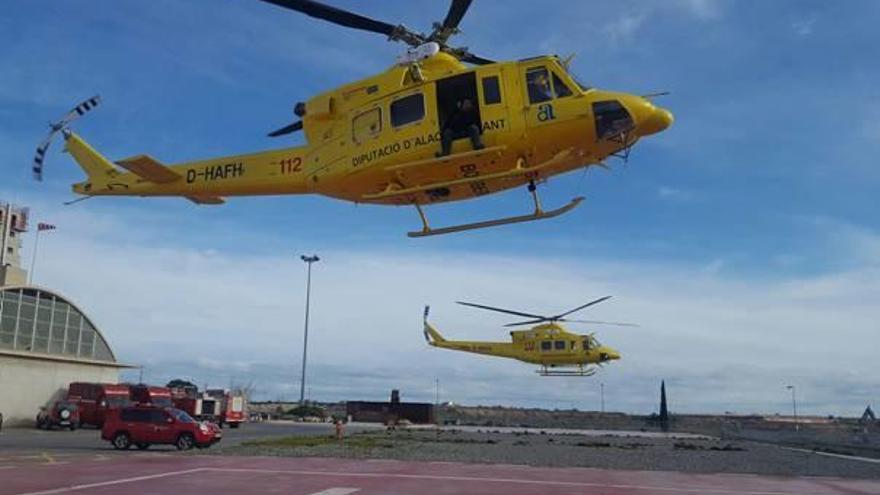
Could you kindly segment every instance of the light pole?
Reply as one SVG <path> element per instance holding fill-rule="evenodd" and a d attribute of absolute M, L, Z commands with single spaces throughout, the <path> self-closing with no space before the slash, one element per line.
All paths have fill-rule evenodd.
<path fill-rule="evenodd" d="M 796 390 L 794 385 L 787 385 L 786 388 L 791 390 L 792 398 L 793 416 L 795 424 L 795 430 L 799 432 L 799 426 L 797 413 L 796 400 L 795 390 Z"/>
<path fill-rule="evenodd" d="M 319 261 L 319 257 L 316 255 L 309 256 L 301 255 L 301 259 L 308 265 L 307 272 L 307 283 L 306 302 L 305 313 L 304 336 L 301 379 L 300 404 L 304 404 L 305 394 L 306 366 L 308 337 L 310 300 L 310 291 L 311 269 L 313 263 Z"/>
<path fill-rule="evenodd" d="M 604 413 L 605 411 L 604 390 L 604 383 L 600 382 L 600 394 L 601 408 L 601 412 Z"/>

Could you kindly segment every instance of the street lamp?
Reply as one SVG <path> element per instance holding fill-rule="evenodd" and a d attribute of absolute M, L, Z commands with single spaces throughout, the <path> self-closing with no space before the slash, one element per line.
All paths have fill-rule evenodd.
<path fill-rule="evenodd" d="M 792 398 L 793 416 L 795 424 L 795 430 L 799 432 L 799 425 L 798 420 L 796 403 L 795 386 L 793 385 L 787 385 L 786 388 L 791 390 Z"/>
<path fill-rule="evenodd" d="M 305 394 L 306 367 L 308 338 L 310 299 L 310 284 L 312 263 L 319 261 L 319 257 L 315 255 L 310 256 L 302 255 L 301 258 L 308 266 L 307 273 L 307 288 L 305 313 L 304 336 L 301 379 L 300 404 L 304 404 Z"/>
<path fill-rule="evenodd" d="M 604 389 L 604 383 L 600 382 L 600 394 L 601 408 L 601 412 L 604 413 L 605 411 Z"/>

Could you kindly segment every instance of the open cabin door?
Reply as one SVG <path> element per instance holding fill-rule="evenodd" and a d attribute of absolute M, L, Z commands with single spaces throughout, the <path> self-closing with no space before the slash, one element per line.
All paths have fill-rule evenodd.
<path fill-rule="evenodd" d="M 438 121 L 438 132 L 442 132 L 447 126 L 450 120 L 456 113 L 459 105 L 466 99 L 471 101 L 476 107 L 477 115 L 479 120 L 479 113 L 478 96 L 475 72 L 471 71 L 466 73 L 442 79 L 437 80 L 436 85 L 436 94 Z M 466 136 L 466 134 L 456 135 L 456 140 Z"/>

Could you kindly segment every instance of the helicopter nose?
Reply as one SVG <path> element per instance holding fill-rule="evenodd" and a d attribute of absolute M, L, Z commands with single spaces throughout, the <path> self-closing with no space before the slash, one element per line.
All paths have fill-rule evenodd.
<path fill-rule="evenodd" d="M 631 96 L 627 101 L 635 118 L 638 133 L 643 136 L 654 134 L 658 133 L 666 129 L 673 123 L 674 119 L 672 113 L 668 110 L 657 106 L 647 98 L 635 96 Z"/>
<path fill-rule="evenodd" d="M 643 125 L 643 132 L 645 135 L 658 133 L 668 128 L 673 123 L 674 119 L 673 115 L 669 110 L 655 106 L 653 112 Z"/>
<path fill-rule="evenodd" d="M 617 360 L 621 358 L 620 354 L 616 350 L 608 348 L 604 348 L 600 354 L 601 361 L 608 361 Z"/>

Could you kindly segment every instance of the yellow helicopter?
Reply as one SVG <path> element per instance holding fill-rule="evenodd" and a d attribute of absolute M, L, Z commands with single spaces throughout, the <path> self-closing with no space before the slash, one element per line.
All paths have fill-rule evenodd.
<path fill-rule="evenodd" d="M 63 134 L 67 150 L 86 173 L 87 179 L 71 187 L 83 199 L 94 196 L 180 196 L 202 205 L 222 204 L 225 197 L 254 195 L 319 194 L 358 203 L 415 206 L 420 216 L 423 228 L 408 235 L 418 237 L 551 218 L 572 210 L 584 199 L 579 197 L 559 208 L 545 211 L 541 205 L 536 186 L 550 177 L 588 166 L 604 166 L 609 155 L 627 159 L 632 146 L 642 137 L 661 132 L 673 123 L 672 113 L 653 104 L 650 97 L 603 90 L 582 84 L 568 71 L 568 61 L 554 56 L 539 56 L 498 63 L 447 44 L 471 4 L 471 0 L 453 0 L 445 19 L 427 35 L 310 0 L 263 0 L 269 3 L 351 28 L 375 32 L 410 46 L 387 71 L 322 93 L 294 106 L 295 122 L 269 134 L 274 137 L 303 130 L 307 145 L 167 165 L 154 157 L 142 154 L 114 161 L 105 157 L 69 128 L 70 123 L 99 104 L 99 97 L 88 99 L 55 124 L 37 150 L 33 166 L 35 177 L 41 180 L 44 158 L 54 135 Z M 440 228 L 430 228 L 423 205 L 475 198 L 526 185 L 534 203 L 533 213 Z"/>
<path fill-rule="evenodd" d="M 610 361 L 620 359 L 620 352 L 602 344 L 591 334 L 582 335 L 571 333 L 559 323 L 570 322 L 623 326 L 638 326 L 631 323 L 613 322 L 590 320 L 573 320 L 565 317 L 608 299 L 612 296 L 605 296 L 563 313 L 552 316 L 546 316 L 466 302 L 458 301 L 457 304 L 529 318 L 528 320 L 506 324 L 506 328 L 527 325 L 537 325 L 527 330 L 515 330 L 510 332 L 511 342 L 460 341 L 446 339 L 428 322 L 429 306 L 425 307 L 423 322 L 425 340 L 431 346 L 454 350 L 514 359 L 541 366 L 536 372 L 542 376 L 591 376 L 597 372 L 597 368 Z"/>

